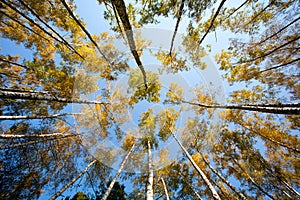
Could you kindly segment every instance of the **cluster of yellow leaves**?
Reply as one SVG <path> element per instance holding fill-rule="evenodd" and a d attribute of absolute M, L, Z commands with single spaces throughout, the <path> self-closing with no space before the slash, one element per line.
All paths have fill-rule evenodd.
<path fill-rule="evenodd" d="M 183 50 L 182 48 L 183 53 L 181 54 L 185 57 L 189 57 L 188 58 L 187 60 L 192 63 L 192 67 L 197 68 L 202 70 L 206 68 L 206 63 L 202 61 L 202 58 L 207 55 L 207 50 L 210 51 L 211 49 L 209 45 L 206 46 L 206 50 L 203 46 L 199 46 L 199 41 L 195 39 L 198 39 L 198 36 L 194 37 L 194 35 L 186 35 L 183 40 L 182 45 L 183 43 Z"/>
<path fill-rule="evenodd" d="M 199 153 L 196 153 L 192 155 L 192 159 L 193 159 L 200 169 L 205 169 L 206 167 L 206 165 L 201 156 Z"/>
<path fill-rule="evenodd" d="M 159 112 L 156 118 L 156 120 L 159 126 L 159 130 L 158 135 L 162 141 L 163 141 L 167 140 L 170 135 L 173 134 L 176 129 L 176 122 L 179 116 L 179 112 L 173 108 L 172 107 L 170 108 L 164 109 Z"/>
<path fill-rule="evenodd" d="M 129 134 L 128 134 L 124 137 L 123 148 L 126 152 L 127 151 L 132 147 L 135 142 L 135 137 Z"/>
<path fill-rule="evenodd" d="M 129 87 L 133 90 L 133 94 L 131 97 L 130 104 L 132 105 L 142 100 L 146 100 L 149 102 L 158 102 L 160 101 L 160 97 L 161 83 L 157 74 L 153 72 L 147 72 L 147 79 L 148 83 L 147 84 L 148 88 L 146 90 L 145 84 L 144 86 L 142 74 L 139 69 L 135 70 L 132 70 L 129 76 L 128 81 Z"/>
<path fill-rule="evenodd" d="M 117 86 L 113 92 L 112 91 L 111 100 L 110 98 L 111 105 L 110 112 L 112 112 L 114 116 L 114 120 L 121 124 L 123 124 L 131 119 L 131 115 L 129 111 L 130 103 L 130 98 L 126 95 L 123 93 L 124 89 L 125 88 L 117 88 Z"/>
<path fill-rule="evenodd" d="M 183 88 L 180 87 L 178 83 L 176 83 L 172 82 L 169 87 L 169 91 L 166 94 L 166 100 L 165 98 L 164 103 L 179 104 L 180 104 L 183 99 L 184 93 L 184 92 Z"/>
<path fill-rule="evenodd" d="M 220 69 L 223 70 L 231 69 L 232 67 L 230 63 L 231 61 L 231 55 L 229 53 L 222 49 L 221 53 L 219 53 L 215 55 L 215 60 L 216 58 L 217 63 L 221 65 Z"/>
<path fill-rule="evenodd" d="M 264 101 L 264 97 L 263 88 L 259 85 L 255 86 L 254 87 L 252 90 L 243 89 L 232 92 L 230 102 L 235 103 L 241 104 L 242 103 L 259 103 L 263 101 Z"/>
<path fill-rule="evenodd" d="M 156 126 L 155 119 L 154 111 L 153 109 L 149 109 L 145 112 L 143 112 L 139 121 L 139 127 L 150 131 L 150 133 L 153 132 Z"/>
<path fill-rule="evenodd" d="M 167 53 L 164 51 L 158 51 L 160 52 L 156 53 L 157 59 L 162 63 L 163 67 L 161 69 L 160 67 L 160 72 L 166 71 L 168 73 L 177 73 L 183 71 L 187 71 L 190 69 L 188 65 L 187 64 L 185 59 L 177 58 L 177 54 L 173 52 L 170 53 L 172 54 Z"/>

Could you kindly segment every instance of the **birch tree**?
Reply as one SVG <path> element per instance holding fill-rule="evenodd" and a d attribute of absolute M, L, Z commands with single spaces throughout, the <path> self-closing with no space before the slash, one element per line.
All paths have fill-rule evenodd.
<path fill-rule="evenodd" d="M 215 189 L 212 185 L 208 178 L 207 177 L 204 173 L 197 165 L 191 156 L 183 146 L 176 136 L 175 135 L 173 132 L 173 136 L 176 141 L 180 146 L 183 151 L 188 158 L 190 162 L 191 162 L 193 166 L 199 174 L 203 180 L 209 188 L 212 194 L 214 199 L 220 199 L 220 197 Z"/>

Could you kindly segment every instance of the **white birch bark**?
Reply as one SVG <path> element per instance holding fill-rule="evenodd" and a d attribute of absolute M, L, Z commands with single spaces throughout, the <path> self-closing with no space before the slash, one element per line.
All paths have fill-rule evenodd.
<path fill-rule="evenodd" d="M 161 177 L 160 179 L 163 185 L 164 191 L 165 191 L 166 199 L 169 200 L 169 196 L 168 192 L 164 179 Z"/>
<path fill-rule="evenodd" d="M 126 162 L 128 159 L 131 153 L 133 152 L 134 148 L 135 145 L 133 145 L 130 150 L 126 155 L 121 163 L 119 168 L 116 174 L 110 184 L 101 200 L 106 200 L 108 197 L 115 183 L 122 171 Z"/>
<path fill-rule="evenodd" d="M 113 0 L 112 3 L 115 8 L 117 11 L 123 25 L 124 29 L 126 33 L 126 38 L 127 38 L 130 49 L 133 56 L 137 65 L 139 68 L 143 76 L 143 79 L 146 90 L 148 88 L 147 83 L 147 79 L 145 70 L 139 55 L 138 54 L 136 47 L 136 45 L 134 39 L 133 32 L 129 19 L 126 9 L 126 6 L 124 1 L 122 0 Z"/>
<path fill-rule="evenodd" d="M 61 194 L 73 184 L 85 173 L 89 170 L 88 169 L 98 160 L 94 160 L 83 170 L 74 178 L 66 185 L 60 190 L 49 199 L 52 200 L 53 200 L 60 196 Z"/>
<path fill-rule="evenodd" d="M 147 187 L 146 196 L 146 200 L 153 200 L 153 182 L 154 176 L 152 158 L 151 145 L 149 140 L 147 141 L 148 145 L 148 176 Z"/>
<path fill-rule="evenodd" d="M 210 182 L 206 175 L 204 173 L 198 166 L 187 151 L 181 143 L 177 138 L 175 135 L 176 134 L 172 134 L 175 139 L 180 146 L 183 151 L 188 158 L 191 163 L 195 169 L 199 174 L 204 181 L 205 183 L 208 187 L 212 194 L 214 199 L 218 200 L 222 200 L 221 199 L 217 192 L 213 186 Z"/>
<path fill-rule="evenodd" d="M 57 97 L 49 95 L 46 95 L 42 92 L 37 92 L 19 91 L 12 91 L 4 90 L 0 89 L 0 98 L 7 99 L 19 99 L 38 100 L 52 101 L 56 102 L 67 103 L 87 104 L 108 104 L 110 103 L 106 103 L 97 101 L 75 100 L 74 100 L 66 98 Z"/>
<path fill-rule="evenodd" d="M 43 138 L 42 140 L 36 140 L 28 142 L 24 142 L 10 145 L 6 146 L 8 145 L 2 146 L 4 145 L 0 145 L 0 150 L 5 149 L 9 149 L 18 147 L 23 146 L 21 147 L 25 146 L 38 143 L 50 141 L 63 139 L 65 138 L 74 137 L 78 135 L 64 135 L 64 136 L 52 138 L 45 138 L 47 139 Z"/>
<path fill-rule="evenodd" d="M 210 168 L 213 172 L 214 173 L 228 186 L 230 186 L 228 187 L 232 189 L 231 190 L 235 192 L 241 199 L 246 200 L 248 199 L 244 196 L 244 194 L 240 192 L 227 180 L 216 170 L 210 165 L 201 152 L 199 152 L 206 165 Z"/>
<path fill-rule="evenodd" d="M 8 139 L 25 138 L 45 138 L 49 137 L 66 136 L 76 136 L 76 134 L 68 134 L 62 133 L 58 132 L 60 133 L 43 134 L 0 134 L 0 139 Z"/>
<path fill-rule="evenodd" d="M 247 178 L 248 182 L 249 181 L 263 193 L 271 199 L 274 200 L 276 199 L 272 196 L 259 185 L 256 182 L 244 169 L 238 162 L 236 159 L 232 158 L 232 159 L 237 166 L 241 169 L 244 174 L 246 174 Z"/>
<path fill-rule="evenodd" d="M 266 113 L 283 114 L 287 114 L 296 115 L 300 114 L 300 103 L 290 104 L 266 104 L 256 105 L 252 104 L 240 105 L 209 105 L 197 103 L 190 102 L 183 100 L 180 102 L 188 104 L 205 108 L 212 108 L 227 109 L 231 109 L 244 110 L 261 112 Z"/>
<path fill-rule="evenodd" d="M 79 115 L 79 113 L 65 113 L 61 114 L 55 114 L 47 116 L 47 115 L 40 116 L 36 115 L 28 116 L 0 116 L 0 120 L 14 120 L 31 119 L 47 119 L 56 118 L 68 115 Z"/>

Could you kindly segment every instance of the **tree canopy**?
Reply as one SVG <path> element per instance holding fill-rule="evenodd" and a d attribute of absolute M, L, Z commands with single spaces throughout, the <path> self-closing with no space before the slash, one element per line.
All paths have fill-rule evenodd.
<path fill-rule="evenodd" d="M 299 137 L 300 119 L 300 41 L 300 6 L 297 0 L 242 1 L 216 0 L 193 1 L 189 0 L 142 1 L 106 0 L 95 0 L 92 8 L 84 8 L 82 2 L 74 0 L 0 0 L 0 124 L 0 199 L 172 199 L 300 199 L 300 141 Z M 92 32 L 91 24 L 97 24 L 99 32 Z"/>

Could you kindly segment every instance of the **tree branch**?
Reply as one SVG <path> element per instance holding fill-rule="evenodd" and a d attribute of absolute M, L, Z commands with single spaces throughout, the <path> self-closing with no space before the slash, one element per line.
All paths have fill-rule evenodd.
<path fill-rule="evenodd" d="M 135 60 L 137 65 L 141 71 L 142 72 L 144 84 L 146 89 L 148 88 L 147 83 L 147 79 L 145 70 L 137 51 L 135 43 L 133 36 L 133 31 L 127 14 L 126 9 L 125 2 L 122 0 L 111 0 L 111 1 L 113 5 L 116 9 L 120 17 L 124 28 L 131 52 Z"/>
<path fill-rule="evenodd" d="M 174 42 L 178 29 L 181 18 L 181 17 L 183 13 L 184 4 L 185 0 L 182 0 L 180 6 L 178 14 L 178 17 L 176 23 L 174 32 L 172 37 L 171 44 L 169 52 L 169 54 L 170 56 L 173 48 Z"/>
<path fill-rule="evenodd" d="M 56 118 L 68 115 L 80 115 L 80 113 L 63 113 L 61 114 L 57 114 L 51 115 L 45 116 L 47 115 L 41 116 L 36 115 L 28 116 L 0 116 L 0 120 L 15 120 L 32 119 L 49 119 Z"/>
<path fill-rule="evenodd" d="M 210 30 L 213 26 L 213 24 L 215 20 L 219 14 L 221 10 L 221 9 L 224 4 L 226 0 L 222 0 L 222 1 L 219 6 L 215 14 L 212 19 L 209 27 L 203 36 L 200 40 L 198 44 L 199 47 L 207 35 L 210 31 Z"/>
<path fill-rule="evenodd" d="M 54 200 L 58 197 L 67 189 L 79 179 L 83 174 L 87 172 L 90 167 L 96 162 L 98 161 L 96 160 L 94 160 L 83 170 L 74 178 L 66 185 L 60 190 L 50 198 L 50 200 Z"/>
<path fill-rule="evenodd" d="M 77 100 L 73 100 L 71 99 L 58 97 L 47 95 L 41 92 L 36 92 L 18 91 L 19 92 L 14 91 L 10 91 L 4 90 L 1 88 L 0 89 L 0 98 L 7 99 L 20 99 L 37 100 L 41 100 L 58 102 L 65 103 L 87 104 L 108 104 L 110 103 L 95 101 Z"/>

